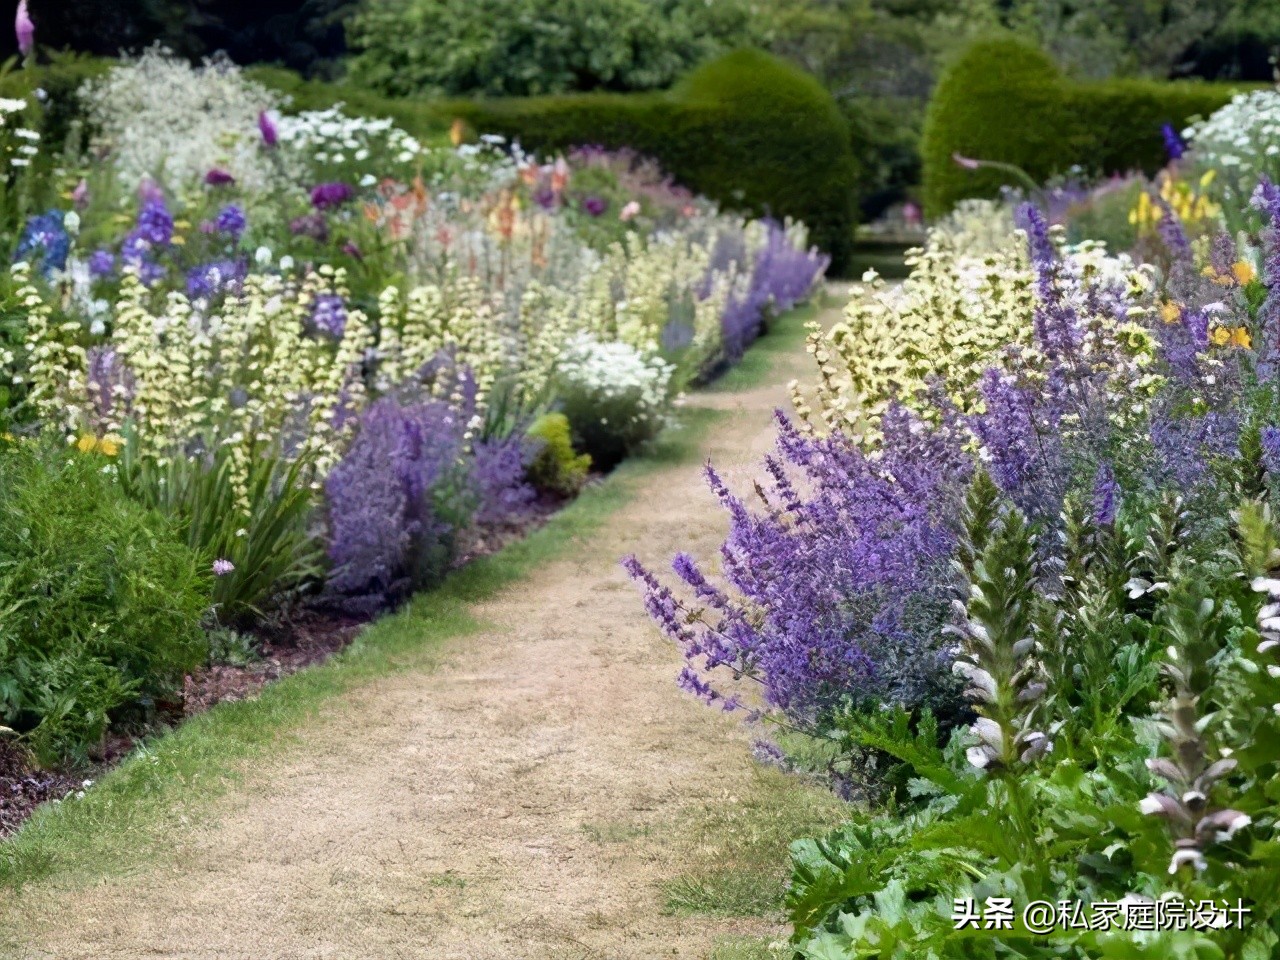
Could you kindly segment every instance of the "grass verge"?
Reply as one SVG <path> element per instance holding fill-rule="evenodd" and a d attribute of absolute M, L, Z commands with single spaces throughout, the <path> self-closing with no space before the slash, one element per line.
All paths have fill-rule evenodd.
<path fill-rule="evenodd" d="M 334 698 L 376 677 L 406 669 L 429 669 L 439 661 L 444 642 L 482 631 L 487 626 L 471 614 L 470 605 L 491 596 L 535 567 L 561 556 L 575 543 L 592 535 L 616 509 L 631 500 L 640 480 L 650 472 L 697 459 L 707 430 L 724 413 L 695 407 L 682 412 L 683 429 L 669 431 L 648 452 L 623 464 L 603 483 L 593 487 L 530 536 L 451 575 L 439 588 L 420 594 L 399 611 L 368 626 L 351 646 L 325 664 L 301 671 L 264 688 L 256 699 L 222 704 L 145 743 L 81 797 L 42 807 L 19 832 L 0 846 L 0 887 L 18 889 L 37 880 L 89 881 L 98 877 L 131 872 L 156 854 L 167 836 L 183 828 L 205 805 L 243 779 L 249 761 L 297 741 L 298 733 Z M 777 360 L 803 343 L 804 325 L 819 309 L 811 305 L 780 318 L 737 367 L 715 385 L 722 392 L 754 387 L 772 372 Z"/>

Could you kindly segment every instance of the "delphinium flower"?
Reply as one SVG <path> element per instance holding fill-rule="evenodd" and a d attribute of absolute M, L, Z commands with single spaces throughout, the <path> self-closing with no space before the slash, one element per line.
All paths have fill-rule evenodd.
<path fill-rule="evenodd" d="M 1161 129 L 1162 136 L 1168 158 L 1172 161 L 1176 161 L 1182 158 L 1186 151 L 1186 146 L 1178 132 L 1170 123 L 1164 123 Z"/>
<path fill-rule="evenodd" d="M 223 260 L 197 266 L 187 272 L 187 293 L 193 299 L 209 299 L 221 292 L 228 290 L 235 291 L 247 274 L 247 266 L 240 260 Z"/>
<path fill-rule="evenodd" d="M 98 433 L 119 429 L 132 399 L 134 387 L 133 374 L 124 363 L 116 350 L 108 346 L 94 345 L 87 350 L 86 359 L 90 426 Z"/>
<path fill-rule="evenodd" d="M 311 191 L 310 197 L 312 205 L 318 210 L 329 210 L 340 206 L 351 200 L 355 194 L 353 188 L 345 183 L 335 182 L 316 185 Z"/>
<path fill-rule="evenodd" d="M 1258 373 L 1264 380 L 1274 375 L 1280 360 L 1280 187 L 1264 176 L 1260 180 L 1250 203 L 1265 215 L 1267 223 L 1264 233 L 1265 256 L 1261 278 L 1267 289 L 1267 295 L 1257 314 L 1257 339 Z"/>
<path fill-rule="evenodd" d="M 28 260 L 38 261 L 44 274 L 48 276 L 65 269 L 71 243 L 70 236 L 64 225 L 64 213 L 59 210 L 53 210 L 29 218 L 22 232 L 15 254 L 15 261 Z"/>
<path fill-rule="evenodd" d="M 1093 522 L 1099 528 L 1109 527 L 1114 523 L 1118 506 L 1119 490 L 1115 475 L 1110 465 L 1104 462 L 1099 467 L 1095 475 L 1092 497 L 1093 505 Z"/>
<path fill-rule="evenodd" d="M 309 324 L 312 329 L 335 339 L 341 339 L 344 333 L 347 317 L 345 304 L 341 296 L 334 294 L 322 294 L 316 298 L 310 315 Z"/>
<path fill-rule="evenodd" d="M 110 250 L 100 248 L 91 254 L 88 261 L 88 267 L 93 277 L 102 278 L 109 276 L 114 272 L 116 257 Z"/>
<path fill-rule="evenodd" d="M 235 241 L 239 241 L 247 226 L 247 221 L 243 210 L 237 204 L 229 204 L 219 212 L 214 222 L 215 230 L 228 235 Z"/>

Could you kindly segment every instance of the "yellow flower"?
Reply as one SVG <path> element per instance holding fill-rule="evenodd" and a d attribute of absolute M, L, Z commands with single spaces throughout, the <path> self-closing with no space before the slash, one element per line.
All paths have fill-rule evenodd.
<path fill-rule="evenodd" d="M 1251 335 L 1245 326 L 1231 328 L 1223 327 L 1215 327 L 1210 334 L 1211 341 L 1218 346 L 1235 346 L 1245 348 L 1251 347 Z"/>
<path fill-rule="evenodd" d="M 1166 323 L 1172 323 L 1177 321 L 1181 315 L 1181 309 L 1179 305 L 1170 301 L 1165 301 L 1160 308 L 1160 315 L 1162 320 Z"/>
<path fill-rule="evenodd" d="M 118 454 L 124 442 L 124 438 L 117 434 L 111 433 L 107 433 L 98 443 L 98 450 L 105 455 L 112 458 Z"/>
<path fill-rule="evenodd" d="M 1253 267 L 1248 261 L 1237 261 L 1231 268 L 1236 280 L 1242 285 L 1250 283 L 1255 278 L 1255 272 Z"/>
<path fill-rule="evenodd" d="M 455 147 L 460 145 L 464 140 L 466 132 L 465 122 L 460 118 L 455 118 L 450 128 L 449 135 L 450 141 Z"/>
<path fill-rule="evenodd" d="M 97 444 L 97 440 L 92 434 L 82 434 L 76 444 L 76 448 L 83 453 L 89 453 L 93 451 Z"/>

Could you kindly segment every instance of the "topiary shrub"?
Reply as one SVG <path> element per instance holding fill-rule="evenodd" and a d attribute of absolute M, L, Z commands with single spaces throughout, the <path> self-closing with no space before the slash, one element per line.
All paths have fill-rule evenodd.
<path fill-rule="evenodd" d="M 1227 84 L 1125 80 L 1079 83 L 1067 80 L 1044 52 L 1011 36 L 978 40 L 942 75 L 927 111 L 922 151 L 925 209 L 930 216 L 942 216 L 964 197 L 992 197 L 1010 180 L 1006 174 L 989 168 L 971 171 L 955 164 L 953 154 L 1016 165 L 1039 183 L 1076 165 L 1103 175 L 1137 169 L 1153 174 L 1166 160 L 1161 132 L 1164 123 L 1180 127 L 1195 115 L 1207 115 L 1228 101 L 1241 87 Z"/>
<path fill-rule="evenodd" d="M 628 147 L 653 157 L 680 183 L 729 207 L 757 215 L 800 218 L 809 227 L 813 241 L 831 256 L 837 268 L 846 261 L 852 246 L 858 176 L 847 121 L 828 92 L 810 75 L 764 52 L 741 49 L 712 61 L 692 73 L 671 91 L 659 94 L 581 94 L 515 99 L 446 102 L 440 106 L 478 130 L 518 138 L 525 147 L 546 152 L 592 143 L 611 148 Z"/>
<path fill-rule="evenodd" d="M 585 483 L 592 463 L 591 455 L 577 454 L 573 446 L 571 425 L 564 413 L 548 413 L 538 418 L 528 429 L 527 436 L 540 445 L 538 451 L 529 464 L 526 471 L 529 480 L 537 489 L 564 496 L 571 496 L 577 493 Z"/>
<path fill-rule="evenodd" d="M 104 471 L 106 458 L 30 441 L 15 443 L 0 441 L 0 721 L 27 735 L 38 757 L 46 761 L 81 752 L 100 739 L 120 709 L 172 694 L 185 673 L 205 661 L 208 646 L 199 624 L 210 602 L 210 573 L 161 516 L 126 499 L 112 475 Z"/>

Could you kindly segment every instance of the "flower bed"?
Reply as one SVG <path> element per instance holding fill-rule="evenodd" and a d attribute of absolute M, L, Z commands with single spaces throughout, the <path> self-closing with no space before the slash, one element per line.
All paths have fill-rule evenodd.
<path fill-rule="evenodd" d="M 789 902 L 797 957 L 1263 957 L 1280 942 L 1275 886 L 1276 775 L 1280 774 L 1279 537 L 1275 501 L 1280 494 L 1280 188 L 1264 177 L 1244 195 L 1221 138 L 1257 100 L 1242 99 L 1199 128 L 1206 141 L 1159 176 L 1121 193 L 1137 241 L 1133 256 L 1066 240 L 1102 195 L 1074 204 L 1065 225 L 1052 225 L 1035 205 L 970 204 L 934 229 L 900 290 L 867 277 L 840 325 L 811 335 L 816 381 L 796 394 L 796 416 L 779 413 L 778 446 L 752 503 L 738 497 L 708 468 L 709 481 L 731 515 L 730 532 L 715 566 L 677 555 L 674 588 L 629 557 L 651 615 L 686 655 L 681 686 L 764 727 L 760 755 L 792 768 L 822 768 L 858 806 L 836 833 L 795 844 Z M 1269 157 L 1273 138 L 1261 120 L 1239 142 Z M 1221 224 L 1260 225 L 1259 231 L 1228 234 Z M 1051 923 L 1026 909 L 1048 903 Z"/>
<path fill-rule="evenodd" d="M 99 752 L 108 730 L 140 731 L 172 711 L 185 677 L 214 657 L 251 658 L 266 627 L 303 607 L 365 618 L 436 581 L 459 562 L 517 535 L 582 486 L 589 468 L 605 469 L 639 449 L 668 423 L 677 397 L 736 359 L 773 316 L 807 297 L 825 270 L 826 259 L 808 249 L 803 226 L 736 218 L 669 182 L 652 164 L 626 152 L 587 150 L 538 159 L 496 138 L 430 148 L 388 121 L 327 110 L 297 113 L 221 59 L 194 69 L 153 51 L 89 81 L 80 92 L 88 120 L 61 143 L 41 143 L 39 113 L 58 105 L 31 100 L 0 103 L 0 239 L 13 253 L 13 269 L 0 283 L 0 465 L 22 463 L 34 491 L 52 475 L 97 499 L 96 507 L 146 519 L 106 524 L 101 565 L 108 607 L 126 574 L 165 592 L 175 581 L 140 551 L 136 576 L 122 565 L 123 528 L 145 530 L 194 591 L 178 626 L 155 634 L 190 638 L 182 656 L 149 660 L 32 617 L 31 634 L 0 645 L 0 718 L 50 760 Z M 65 574 L 57 555 L 4 545 L 0 553 L 31 564 L 31 576 L 55 581 Z M 20 530 L 30 504 L 5 491 L 0 501 Z M 75 718 L 89 689 L 96 690 L 91 724 Z M 0 565 L 0 597 L 22 586 Z"/>

